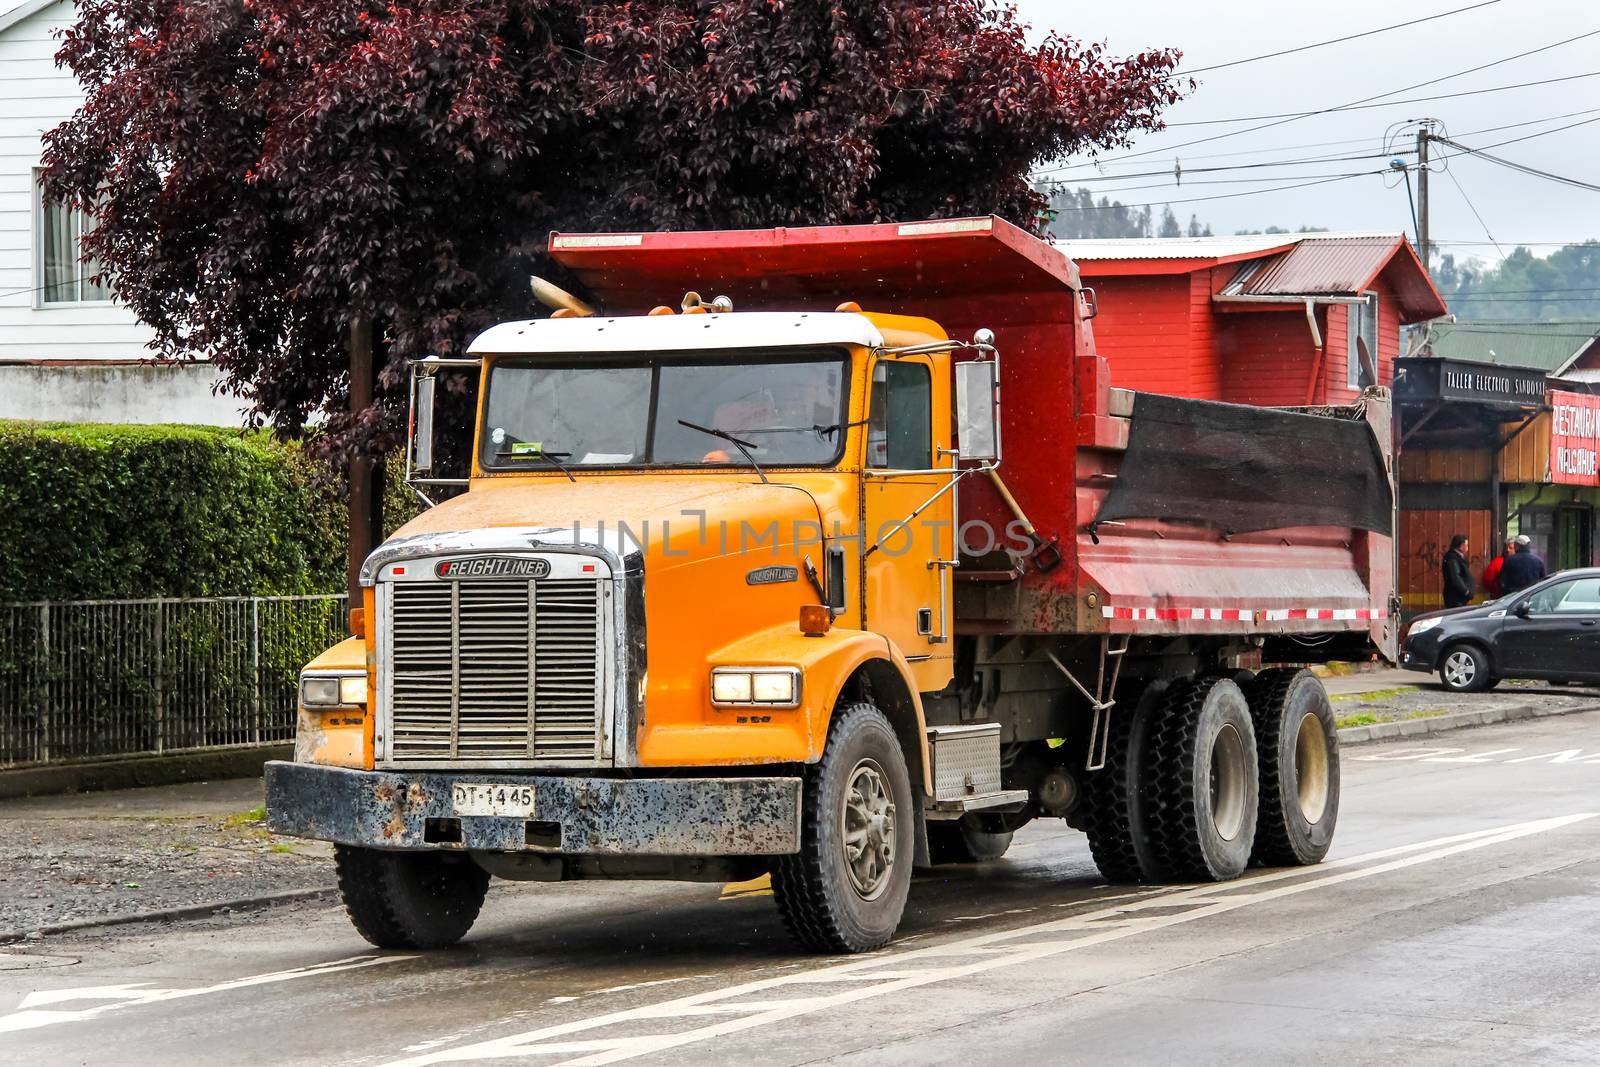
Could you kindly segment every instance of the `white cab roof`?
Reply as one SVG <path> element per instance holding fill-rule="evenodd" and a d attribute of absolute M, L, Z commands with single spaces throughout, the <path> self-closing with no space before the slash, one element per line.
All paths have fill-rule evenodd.
<path fill-rule="evenodd" d="M 525 354 L 570 354 L 618 352 L 689 351 L 850 344 L 881 346 L 885 340 L 870 320 L 858 313 L 730 312 L 718 313 L 521 320 L 497 324 L 478 336 L 467 349 L 470 355 Z"/>

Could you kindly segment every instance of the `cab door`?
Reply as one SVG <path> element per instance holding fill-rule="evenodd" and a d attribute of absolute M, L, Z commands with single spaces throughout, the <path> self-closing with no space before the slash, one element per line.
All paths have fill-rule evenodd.
<path fill-rule="evenodd" d="M 952 672 L 950 568 L 956 558 L 953 495 L 948 418 L 936 419 L 935 413 L 949 411 L 949 385 L 944 358 L 880 356 L 871 368 L 861 490 L 861 568 L 863 628 L 887 636 L 907 659 L 922 691 L 936 690 L 948 683 Z"/>

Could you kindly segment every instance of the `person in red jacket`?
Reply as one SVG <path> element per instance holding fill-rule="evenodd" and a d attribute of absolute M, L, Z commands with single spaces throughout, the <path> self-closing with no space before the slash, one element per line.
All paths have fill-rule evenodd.
<path fill-rule="evenodd" d="M 1485 569 L 1483 576 L 1483 586 L 1489 599 L 1497 599 L 1502 595 L 1499 583 L 1499 576 L 1504 560 L 1515 552 L 1516 544 L 1515 539 L 1508 539 L 1505 543 L 1503 553 L 1489 562 Z"/>

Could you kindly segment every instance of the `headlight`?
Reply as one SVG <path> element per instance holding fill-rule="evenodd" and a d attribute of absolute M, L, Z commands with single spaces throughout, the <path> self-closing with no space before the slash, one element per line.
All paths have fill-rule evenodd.
<path fill-rule="evenodd" d="M 711 672 L 711 691 L 713 704 L 721 706 L 795 707 L 800 703 L 800 672 L 797 668 L 719 667 Z"/>
<path fill-rule="evenodd" d="M 1443 621 L 1443 617 L 1433 617 L 1429 618 L 1424 618 L 1413 622 L 1408 632 L 1408 636 L 1414 636 L 1428 631 L 1436 627 Z"/>
<path fill-rule="evenodd" d="M 316 674 L 302 676 L 300 682 L 300 703 L 307 708 L 351 706 L 365 706 L 367 693 L 367 679 L 365 674 Z"/>

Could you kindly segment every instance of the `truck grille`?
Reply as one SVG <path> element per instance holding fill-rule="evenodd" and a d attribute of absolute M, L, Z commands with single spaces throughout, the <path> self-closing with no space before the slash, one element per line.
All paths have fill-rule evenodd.
<path fill-rule="evenodd" d="M 394 583 L 390 603 L 391 667 L 389 753 L 392 760 L 526 761 L 531 760 L 593 760 L 599 757 L 601 618 L 601 583 L 593 579 L 545 579 L 528 581 L 498 580 Z"/>

